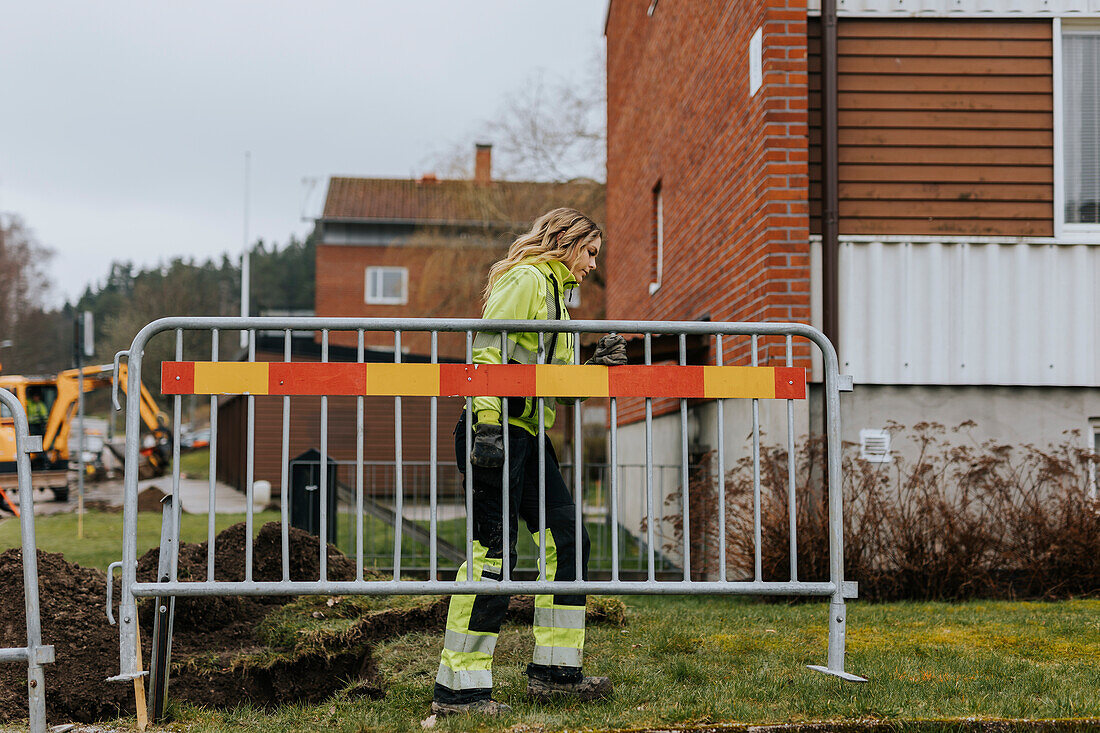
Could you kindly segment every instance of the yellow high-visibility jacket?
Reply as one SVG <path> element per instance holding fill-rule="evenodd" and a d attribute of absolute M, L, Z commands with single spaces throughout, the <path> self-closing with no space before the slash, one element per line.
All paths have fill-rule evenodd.
<path fill-rule="evenodd" d="M 494 285 L 483 311 L 483 319 L 543 320 L 555 315 L 558 320 L 570 320 L 565 303 L 566 291 L 579 285 L 562 261 L 550 261 L 539 263 L 521 263 L 506 271 Z M 473 345 L 473 362 L 479 364 L 572 364 L 574 356 L 574 338 L 572 333 L 542 333 L 543 349 L 539 350 L 539 334 L 531 332 L 508 333 L 508 359 L 501 358 L 501 332 L 477 332 Z M 509 423 L 524 428 L 533 435 L 538 433 L 537 397 L 509 399 Z M 482 396 L 474 398 L 473 407 L 477 422 L 499 424 L 501 420 L 501 397 Z M 554 400 L 544 400 L 544 426 L 547 430 L 553 425 L 555 416 Z M 554 352 L 547 358 L 552 347 Z"/>

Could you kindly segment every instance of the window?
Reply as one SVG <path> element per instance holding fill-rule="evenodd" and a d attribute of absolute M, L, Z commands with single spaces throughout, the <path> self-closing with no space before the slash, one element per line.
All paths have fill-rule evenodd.
<path fill-rule="evenodd" d="M 660 180 L 653 189 L 653 221 L 654 233 L 652 259 L 652 280 L 649 286 L 649 293 L 654 295 L 661 286 L 663 271 L 663 243 L 664 239 L 663 222 L 663 200 Z"/>
<path fill-rule="evenodd" d="M 1060 84 L 1061 96 L 1060 112 L 1061 116 L 1061 202 L 1062 229 L 1068 233 L 1100 230 L 1100 27 L 1066 25 L 1061 34 Z"/>
<path fill-rule="evenodd" d="M 749 97 L 753 96 L 758 91 L 762 84 L 762 27 L 756 30 L 750 40 L 749 51 Z"/>
<path fill-rule="evenodd" d="M 365 302 L 369 304 L 405 304 L 407 300 L 408 270 L 403 267 L 368 267 L 366 271 Z"/>

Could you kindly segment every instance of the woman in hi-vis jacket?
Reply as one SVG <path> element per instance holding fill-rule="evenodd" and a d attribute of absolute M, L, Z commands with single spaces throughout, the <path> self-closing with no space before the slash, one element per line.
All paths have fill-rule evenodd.
<path fill-rule="evenodd" d="M 500 397 L 478 397 L 473 400 L 473 440 L 469 452 L 473 475 L 473 529 L 472 574 L 475 581 L 501 580 L 503 556 L 502 486 L 505 438 L 509 441 L 509 540 L 511 568 L 516 564 L 517 516 L 522 519 L 539 542 L 539 494 L 538 398 L 508 398 L 507 429 L 503 429 Z M 544 213 L 489 271 L 483 318 L 517 320 L 570 319 L 565 306 L 566 291 L 578 286 L 595 267 L 602 244 L 602 232 L 592 220 L 577 211 L 563 208 Z M 494 714 L 507 712 L 509 707 L 492 699 L 492 656 L 510 598 L 503 595 L 453 595 L 450 602 L 444 641 L 431 710 L 436 716 L 467 712 Z M 587 677 L 581 672 L 586 600 L 584 595 L 538 595 L 535 602 L 534 619 L 535 648 L 533 662 L 527 666 L 529 696 L 540 700 L 559 695 L 588 700 L 610 696 L 613 686 L 607 677 Z M 576 580 L 575 505 L 562 477 L 550 439 L 545 437 L 545 576 L 556 581 Z M 573 335 L 544 333 L 541 351 L 538 333 L 508 333 L 507 356 L 501 354 L 501 333 L 481 332 L 474 338 L 473 361 L 479 364 L 573 364 L 574 352 Z M 612 366 L 626 364 L 626 343 L 618 334 L 602 336 L 589 364 Z M 455 431 L 457 464 L 464 472 L 467 452 L 464 412 Z M 545 400 L 543 423 L 547 431 L 555 421 L 554 400 Z M 582 525 L 582 577 L 586 577 L 590 540 Z M 458 571 L 460 581 L 468 576 L 465 562 Z"/>

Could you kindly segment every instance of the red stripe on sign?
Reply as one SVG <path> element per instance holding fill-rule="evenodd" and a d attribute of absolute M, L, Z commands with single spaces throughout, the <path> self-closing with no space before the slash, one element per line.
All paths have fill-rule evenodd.
<path fill-rule="evenodd" d="M 268 370 L 269 390 L 269 395 L 363 395 L 365 383 L 364 365 L 355 363 L 270 362 Z"/>
<path fill-rule="evenodd" d="M 704 375 L 703 366 L 682 366 L 662 365 L 656 366 L 634 365 L 626 365 L 608 368 L 610 397 L 652 397 L 701 398 L 705 396 Z"/>
<path fill-rule="evenodd" d="M 162 365 L 162 376 L 161 391 L 163 395 L 194 394 L 194 362 L 172 362 L 164 361 Z"/>
<path fill-rule="evenodd" d="M 775 367 L 775 399 L 806 399 L 806 373 L 803 367 Z"/>
<path fill-rule="evenodd" d="M 530 396 L 535 394 L 535 367 L 531 365 L 493 365 L 445 364 L 440 366 L 440 396 Z"/>

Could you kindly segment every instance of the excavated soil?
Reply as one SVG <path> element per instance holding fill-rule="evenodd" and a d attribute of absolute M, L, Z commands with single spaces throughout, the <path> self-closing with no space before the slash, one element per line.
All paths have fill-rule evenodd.
<path fill-rule="evenodd" d="M 107 624 L 104 610 L 106 582 L 105 573 L 66 562 L 61 554 L 38 551 L 38 562 L 40 609 L 43 642 L 55 646 L 56 662 L 45 667 L 47 717 L 51 722 L 71 721 L 86 722 L 108 718 L 133 711 L 133 686 L 104 682 L 107 677 L 118 673 L 118 631 Z M 26 636 L 21 549 L 10 549 L 0 554 L 0 631 L 0 647 L 26 646 Z M 0 664 L 0 722 L 27 717 L 26 670 L 25 664 Z"/>
<path fill-rule="evenodd" d="M 442 631 L 450 597 L 441 597 L 428 605 L 388 609 L 360 618 L 355 625 L 355 643 L 340 648 L 297 654 L 292 650 L 267 648 L 256 634 L 257 625 L 267 615 L 294 599 L 290 597 L 208 597 L 176 599 L 169 698 L 207 706 L 232 708 L 245 701 L 265 707 L 288 703 L 316 703 L 343 689 L 353 696 L 384 697 L 384 685 L 371 652 L 372 644 L 411 631 Z M 108 625 L 104 610 L 106 577 L 103 572 L 69 563 L 59 554 L 38 551 L 38 565 L 43 642 L 55 646 L 56 662 L 45 667 L 47 716 L 51 722 L 92 722 L 134 713 L 133 684 L 105 681 L 118 672 L 118 628 Z M 23 587 L 21 550 L 13 549 L 0 553 L 0 557 L 0 648 L 26 645 Z M 236 582 L 245 578 L 245 525 L 237 523 L 215 537 L 214 579 Z M 271 522 L 261 528 L 253 545 L 253 580 L 274 582 L 282 578 L 281 526 Z M 0 723 L 27 717 L 26 667 L 21 664 L 0 664 Z M 319 550 L 316 537 L 297 529 L 288 530 L 291 580 L 319 579 Z M 181 545 L 177 572 L 181 580 L 206 580 L 208 547 L 205 543 Z M 354 580 L 354 562 L 329 545 L 326 568 L 330 580 Z M 155 604 L 150 600 L 138 605 L 144 661 L 149 662 Z M 155 548 L 138 559 L 138 580 L 149 583 L 157 579 L 159 550 Z M 529 623 L 533 615 L 533 597 L 512 597 L 508 620 Z M 589 621 L 622 623 L 622 605 L 603 607 L 598 603 L 589 606 Z"/>
<path fill-rule="evenodd" d="M 259 620 L 291 599 L 287 597 L 177 598 L 169 698 L 210 706 L 231 707 L 246 701 L 265 706 L 284 703 L 321 701 L 352 682 L 356 693 L 378 697 L 385 692 L 368 647 L 302 656 L 262 667 L 229 663 L 245 654 L 269 651 L 253 634 Z M 69 563 L 59 554 L 38 551 L 38 564 L 43 642 L 55 645 L 56 663 L 45 666 L 47 717 L 52 722 L 91 722 L 134 713 L 133 684 L 105 681 L 118 672 L 118 629 L 107 624 L 104 610 L 106 577 L 102 572 Z M 379 615 L 367 640 L 376 640 L 409 631 L 443 627 L 446 598 L 424 609 L 399 609 Z M 238 523 L 215 537 L 215 579 L 243 581 L 245 527 Z M 0 665 L 0 723 L 27 717 L 26 667 L 20 663 Z M 258 581 L 282 579 L 280 525 L 273 523 L 262 527 L 254 544 L 253 577 Z M 18 591 L 0 594 L 0 648 L 26 645 L 24 595 Z M 314 580 L 319 577 L 319 551 L 316 538 L 297 529 L 289 530 L 291 579 Z M 200 580 L 206 578 L 207 544 L 184 544 L 180 547 L 179 578 Z M 13 549 L 0 553 L 0 589 L 19 589 L 23 587 L 21 550 Z M 354 579 L 354 563 L 330 545 L 327 561 L 330 580 Z M 144 660 L 149 661 L 154 603 L 147 602 L 138 607 Z M 138 580 L 153 581 L 156 577 L 159 551 L 155 549 L 138 559 Z M 226 661 L 225 667 L 209 663 L 212 656 Z M 202 665 L 190 664 L 196 656 L 205 659 Z"/>

